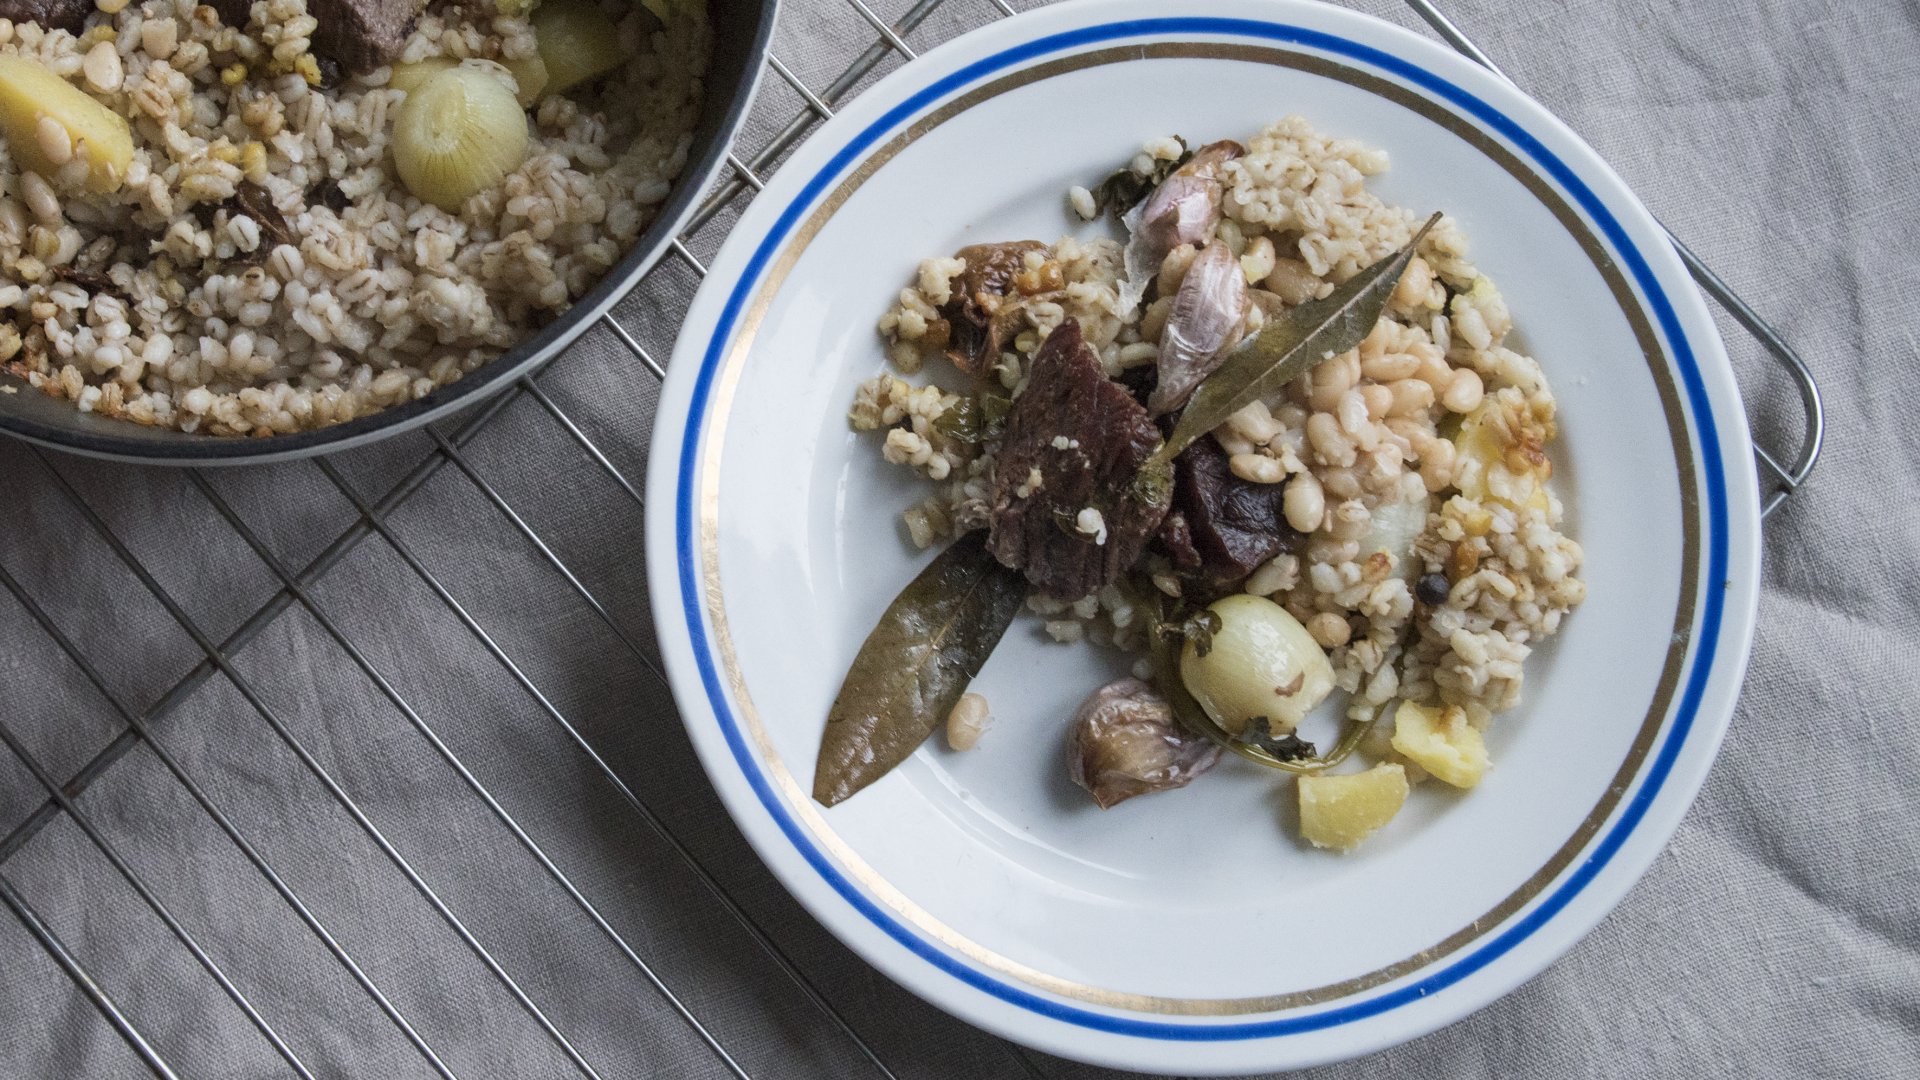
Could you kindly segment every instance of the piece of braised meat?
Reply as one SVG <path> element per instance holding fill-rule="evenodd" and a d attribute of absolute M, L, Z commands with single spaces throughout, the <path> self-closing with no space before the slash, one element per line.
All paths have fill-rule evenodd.
<path fill-rule="evenodd" d="M 1075 320 L 1067 319 L 1049 335 L 1034 357 L 1027 386 L 1011 407 L 993 472 L 989 548 L 1004 565 L 1024 572 L 1029 581 L 1052 597 L 1073 601 L 1120 577 L 1132 567 L 1168 510 L 1166 495 L 1151 503 L 1134 482 L 1141 467 L 1162 441 L 1160 432 L 1125 388 L 1107 377 Z"/>
<path fill-rule="evenodd" d="M 953 280 L 951 299 L 937 310 L 950 326 L 948 357 L 960 370 L 978 378 L 987 372 L 1019 325 L 1020 302 L 1015 295 L 1014 277 L 1025 269 L 1025 255 L 1030 252 L 1050 250 L 1038 241 L 1016 241 L 1004 243 L 972 245 L 961 249 L 954 256 L 966 262 L 965 270 Z"/>
<path fill-rule="evenodd" d="M 1221 750 L 1211 741 L 1186 733 L 1175 721 L 1170 706 L 1148 683 L 1128 677 L 1097 690 L 1079 707 L 1071 727 L 1068 764 L 1071 779 L 1091 794 L 1101 809 L 1107 809 L 1138 795 L 1180 788 L 1216 764 Z"/>
<path fill-rule="evenodd" d="M 94 0 L 0 0 L 0 17 L 15 24 L 36 23 L 44 30 L 63 29 L 78 35 L 86 19 L 96 8 Z"/>
<path fill-rule="evenodd" d="M 1173 503 L 1185 535 L 1179 537 L 1163 526 L 1161 540 L 1179 569 L 1190 572 L 1209 591 L 1235 586 L 1272 558 L 1297 546 L 1301 537 L 1286 521 L 1283 510 L 1284 484 L 1257 484 L 1233 475 L 1227 454 L 1210 435 L 1198 439 L 1175 459 Z M 1199 558 L 1197 566 L 1184 565 L 1182 546 Z"/>
<path fill-rule="evenodd" d="M 397 59 L 417 21 L 426 0 L 309 0 L 308 12 L 318 24 L 312 36 L 313 53 L 337 62 L 348 72 L 360 75 Z M 243 29 L 250 19 L 252 0 L 210 0 L 225 25 Z"/>

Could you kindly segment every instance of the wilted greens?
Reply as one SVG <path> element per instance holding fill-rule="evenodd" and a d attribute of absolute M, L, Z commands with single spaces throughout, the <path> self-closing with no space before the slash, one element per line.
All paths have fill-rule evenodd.
<path fill-rule="evenodd" d="M 1174 161 L 1156 160 L 1150 174 L 1144 175 L 1135 172 L 1129 167 L 1122 167 L 1112 173 L 1092 189 L 1096 216 L 1104 211 L 1117 220 L 1152 193 L 1166 178 L 1191 159 L 1192 155 L 1184 140 L 1175 136 L 1181 147 L 1181 152 Z"/>

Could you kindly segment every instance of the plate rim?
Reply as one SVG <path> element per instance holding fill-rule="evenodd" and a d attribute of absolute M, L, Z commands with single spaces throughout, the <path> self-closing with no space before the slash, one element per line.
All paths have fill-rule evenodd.
<path fill-rule="evenodd" d="M 905 988 L 982 1027 L 1065 1056 L 1129 1066 L 1225 1069 L 1307 1064 L 1370 1050 L 1412 1037 L 1466 1014 L 1536 973 L 1578 940 L 1622 897 L 1666 843 L 1707 772 L 1730 717 L 1751 636 L 1757 592 L 1758 497 L 1746 455 L 1726 452 L 1750 444 L 1730 366 L 1705 306 L 1669 247 L 1641 248 L 1632 233 L 1659 235 L 1650 214 L 1595 153 L 1535 102 L 1432 41 L 1370 16 L 1305 0 L 1209 0 L 1184 6 L 1180 15 L 1127 19 L 1126 11 L 1163 11 L 1140 2 L 1081 0 L 1034 10 L 958 38 L 880 81 L 815 134 L 739 221 L 691 307 L 663 392 L 649 459 L 647 540 L 650 593 L 673 692 L 703 764 L 739 827 L 789 891 L 836 936 Z M 768 848 L 786 829 L 751 789 L 736 748 L 715 744 L 716 708 L 694 658 L 687 618 L 701 619 L 697 581 L 689 597 L 684 483 L 699 454 L 686 452 L 692 384 L 726 342 L 719 309 L 747 293 L 734 272 L 785 243 L 761 244 L 767 222 L 813 209 L 813 196 L 792 207 L 773 204 L 783 193 L 812 190 L 799 176 L 833 154 L 813 182 L 830 183 L 903 122 L 938 107 L 991 71 L 934 91 L 985 60 L 934 79 L 956 59 L 987 48 L 1005 71 L 1045 57 L 1034 48 L 1065 36 L 1061 52 L 1138 37 L 1253 35 L 1278 27 L 1292 36 L 1261 42 L 1328 52 L 1407 80 L 1442 106 L 1489 126 L 1574 204 L 1611 250 L 1627 257 L 1631 279 L 1671 367 L 1704 475 L 1682 478 L 1682 495 L 1703 495 L 1703 581 L 1725 580 L 1721 589 L 1703 588 L 1699 641 L 1656 751 L 1631 779 L 1638 790 L 1617 809 L 1578 865 L 1486 939 L 1437 967 L 1421 968 L 1379 992 L 1316 1010 L 1286 1010 L 1271 1020 L 1229 1024 L 1121 1017 L 1050 1000 L 1039 991 L 1001 986 L 1032 1002 L 1015 1002 L 924 954 L 883 922 L 878 927 L 905 952 L 892 952 L 845 921 L 875 917 L 791 858 L 828 861 L 821 853 Z M 1372 1026 L 1365 1037 L 1311 1048 L 1287 1040 L 1311 1032 L 1348 1032 L 1375 1016 L 1407 1022 Z M 1044 1022 L 1025 1026 L 957 990 L 995 997 L 1037 1013 Z M 1359 1015 L 1313 1028 L 1285 1027 L 1294 1014 L 1321 1017 L 1353 1010 Z M 1476 991 L 1449 989 L 1490 968 Z M 1142 1056 L 1157 1038 L 1177 1053 Z M 1543 131 L 1565 147 L 1556 155 L 1534 132 Z M 1063 1033 L 1053 1027 L 1086 1023 L 1082 1013 L 1102 1022 Z M 872 141 L 845 140 L 863 124 Z M 1355 36 L 1329 33 L 1324 25 L 1341 26 Z M 1553 941 L 1533 935 L 1555 927 Z"/>

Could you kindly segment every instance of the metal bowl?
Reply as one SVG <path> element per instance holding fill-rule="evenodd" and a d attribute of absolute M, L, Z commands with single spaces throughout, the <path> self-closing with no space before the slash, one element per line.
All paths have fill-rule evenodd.
<path fill-rule="evenodd" d="M 701 112 L 686 166 L 661 210 L 624 257 L 589 292 L 552 322 L 481 368 L 418 399 L 331 427 L 263 438 L 203 435 L 133 423 L 78 411 L 71 402 L 46 396 L 14 376 L 0 376 L 0 383 L 19 391 L 0 395 L 0 432 L 55 449 L 133 463 L 199 466 L 262 463 L 349 449 L 431 422 L 498 392 L 566 347 L 638 282 L 665 250 L 708 189 L 750 107 L 775 22 L 778 0 L 707 0 L 713 43 Z"/>

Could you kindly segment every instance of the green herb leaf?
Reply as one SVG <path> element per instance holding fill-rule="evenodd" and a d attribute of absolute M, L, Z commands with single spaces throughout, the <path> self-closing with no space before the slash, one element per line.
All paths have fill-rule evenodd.
<path fill-rule="evenodd" d="M 1229 415 L 1253 401 L 1274 393 L 1319 364 L 1357 347 L 1372 330 L 1419 242 L 1442 215 L 1435 213 L 1404 248 L 1368 266 L 1323 299 L 1309 302 L 1268 324 L 1255 336 L 1237 348 L 1196 390 L 1167 441 L 1149 462 L 1170 461 L 1201 436 L 1223 424 Z"/>
<path fill-rule="evenodd" d="M 1272 733 L 1270 718 L 1263 716 L 1250 717 L 1246 728 L 1238 737 L 1238 741 L 1262 750 L 1280 760 L 1290 762 L 1313 758 L 1317 752 L 1314 744 L 1289 733 L 1283 736 L 1276 736 Z"/>
<path fill-rule="evenodd" d="M 983 531 L 963 535 L 938 556 L 892 602 L 862 646 L 830 710 L 817 761 L 812 797 L 826 806 L 834 806 L 866 787 L 908 757 L 945 719 L 1003 635 L 1022 604 L 1028 587 L 1023 575 L 1002 565 L 987 550 Z"/>
<path fill-rule="evenodd" d="M 941 412 L 932 423 L 934 430 L 951 440 L 970 445 L 977 445 L 999 439 L 1011 404 L 1008 396 L 986 391 L 978 397 L 963 397 Z"/>
<path fill-rule="evenodd" d="M 976 444 L 982 441 L 984 435 L 979 406 L 973 398 L 964 396 L 942 411 L 932 422 L 933 429 L 949 439 L 966 444 Z"/>

